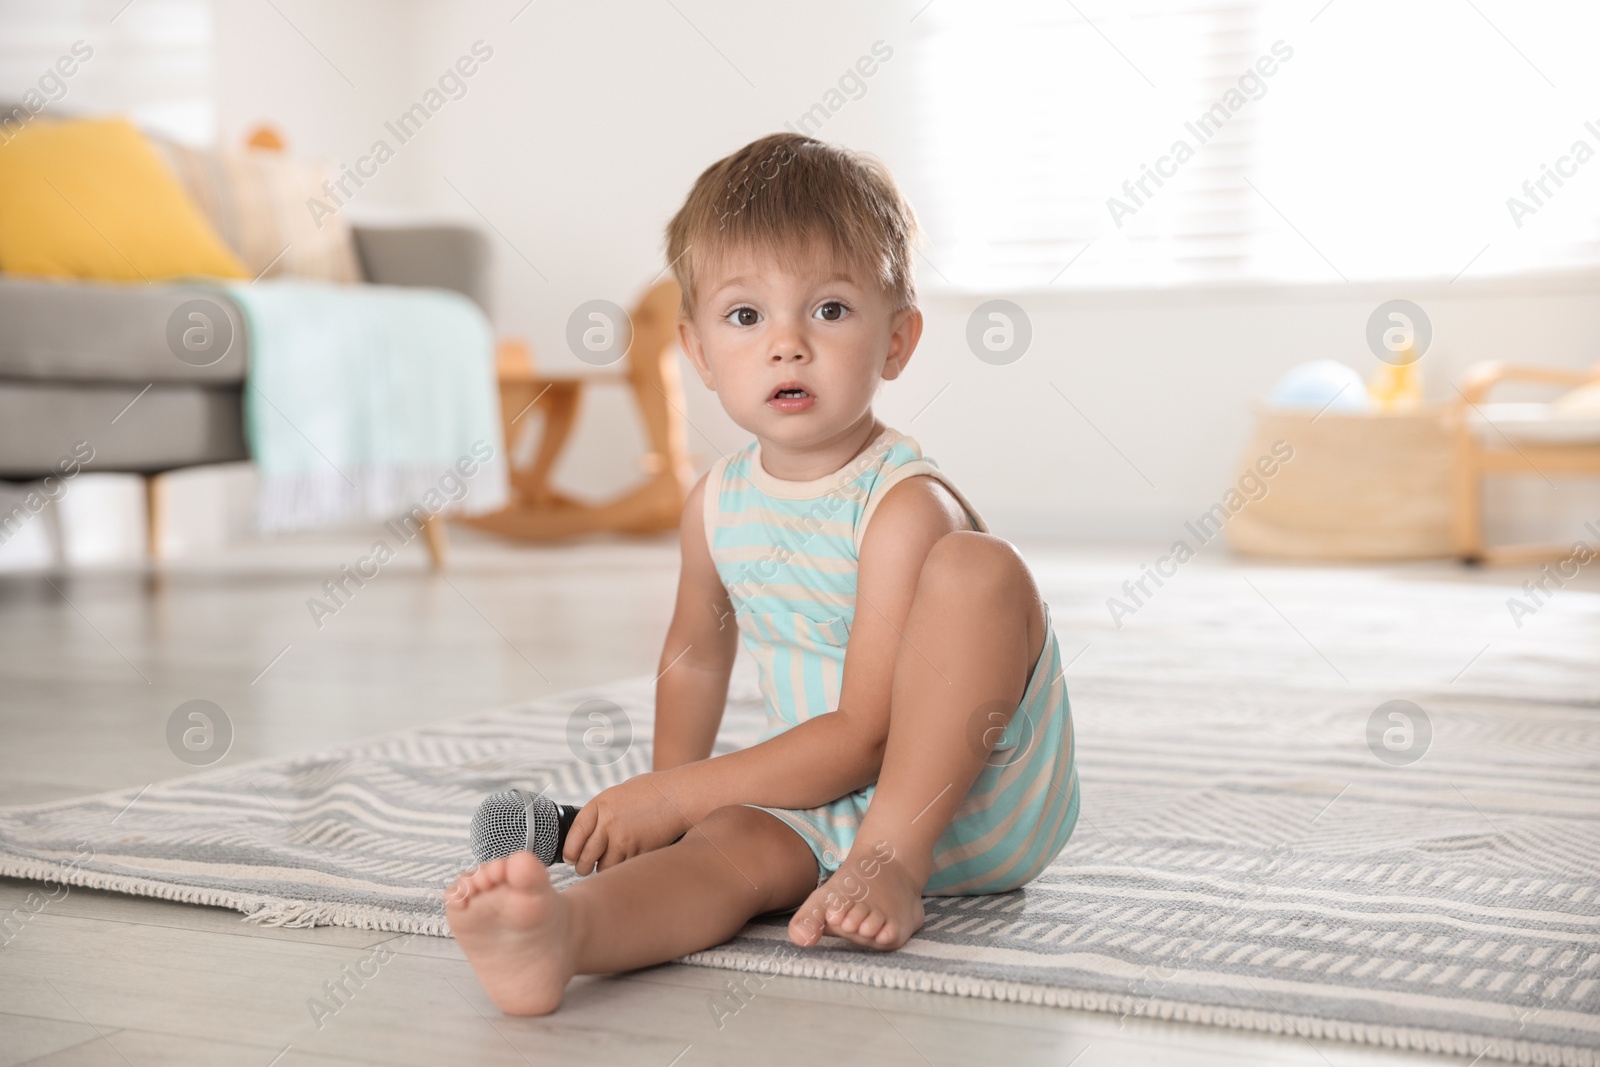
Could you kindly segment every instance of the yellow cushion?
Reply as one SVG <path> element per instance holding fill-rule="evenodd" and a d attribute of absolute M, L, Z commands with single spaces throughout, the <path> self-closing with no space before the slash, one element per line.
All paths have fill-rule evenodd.
<path fill-rule="evenodd" d="M 325 204 L 324 181 L 340 177 L 330 165 L 291 159 L 279 152 L 259 149 L 201 151 L 154 135 L 149 141 L 179 179 L 183 187 L 222 240 L 239 255 L 253 277 L 300 277 L 347 283 L 363 280 L 352 233 L 341 215 L 316 215 L 306 207 L 314 200 Z"/>
<path fill-rule="evenodd" d="M 150 282 L 180 276 L 249 277 L 242 263 L 220 240 L 173 175 L 133 125 L 122 119 L 31 124 L 0 149 L 0 271 L 20 274 Z"/>

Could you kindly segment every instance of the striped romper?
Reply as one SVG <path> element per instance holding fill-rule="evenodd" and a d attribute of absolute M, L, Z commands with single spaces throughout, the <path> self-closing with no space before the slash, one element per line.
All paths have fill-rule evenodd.
<path fill-rule="evenodd" d="M 706 482 L 704 520 L 711 555 L 734 606 L 743 643 L 756 662 L 767 715 L 765 740 L 807 719 L 836 709 L 855 602 L 859 553 L 868 522 L 882 497 L 901 480 L 921 474 L 937 478 L 964 507 L 975 530 L 988 530 L 979 515 L 912 439 L 887 428 L 855 459 L 831 475 L 805 482 L 778 479 L 762 469 L 758 441 L 713 465 Z M 1018 708 L 1003 731 L 996 725 L 978 736 L 995 741 L 986 763 L 935 849 L 927 895 L 964 895 L 1000 892 L 1020 887 L 1038 875 L 1062 849 L 1076 824 L 1079 802 L 1071 720 L 1058 642 L 1046 608 L 1046 638 Z M 799 811 L 761 806 L 797 830 L 818 859 L 820 885 L 847 857 L 876 786 L 870 786 L 818 807 Z"/>

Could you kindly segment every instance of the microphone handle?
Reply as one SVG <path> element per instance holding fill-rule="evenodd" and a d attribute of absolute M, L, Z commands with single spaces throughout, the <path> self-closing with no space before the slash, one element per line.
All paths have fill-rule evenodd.
<path fill-rule="evenodd" d="M 565 844 L 568 834 L 580 810 L 578 807 L 564 804 L 557 804 L 558 820 L 557 837 L 555 851 L 555 862 L 561 862 Z"/>
<path fill-rule="evenodd" d="M 555 862 L 562 862 L 565 843 L 569 832 L 579 812 L 579 807 L 563 804 L 557 804 L 558 818 L 557 837 L 555 851 Z M 678 836 L 680 841 L 687 834 Z"/>

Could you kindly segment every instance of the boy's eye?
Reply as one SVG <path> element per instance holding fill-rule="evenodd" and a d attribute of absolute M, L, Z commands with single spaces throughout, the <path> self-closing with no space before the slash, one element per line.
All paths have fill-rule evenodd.
<path fill-rule="evenodd" d="M 847 306 L 837 301 L 830 301 L 820 306 L 816 312 L 816 316 L 826 321 L 837 321 L 845 317 L 848 311 Z"/>
<path fill-rule="evenodd" d="M 737 326 L 754 326 L 759 320 L 759 313 L 749 307 L 739 307 L 730 312 L 727 317 Z"/>

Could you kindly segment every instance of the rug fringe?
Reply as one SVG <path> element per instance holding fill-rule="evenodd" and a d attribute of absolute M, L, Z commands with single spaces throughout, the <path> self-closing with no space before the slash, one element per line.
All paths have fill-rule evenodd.
<path fill-rule="evenodd" d="M 446 937 L 450 935 L 445 917 L 409 916 L 369 905 L 335 903 L 266 896 L 247 896 L 229 892 L 139 878 L 86 871 L 71 864 L 31 858 L 0 850 L 0 876 L 39 881 L 51 881 L 70 886 L 228 909 L 242 912 L 242 921 L 265 926 L 303 928 L 325 925 L 379 931 Z"/>
<path fill-rule="evenodd" d="M 1400 1026 L 1352 1023 L 1276 1012 L 1161 1000 L 1150 1001 L 1122 994 L 1033 985 L 868 964 L 844 964 L 820 960 L 752 958 L 742 953 L 710 948 L 673 961 L 697 966 L 847 982 L 878 987 L 1145 1017 L 1245 1030 L 1334 1040 L 1408 1050 L 1565 1067 L 1600 1067 L 1600 1050 L 1537 1042 L 1511 1041 L 1461 1033 Z"/>
<path fill-rule="evenodd" d="M 1070 989 L 881 966 L 793 958 L 753 958 L 741 952 L 710 948 L 673 961 L 694 966 L 853 983 L 862 985 L 1179 1021 L 1266 1033 L 1283 1034 L 1508 1062 L 1558 1065 L 1562 1067 L 1600 1067 L 1600 1050 L 1529 1041 L 1505 1041 L 1457 1032 L 1388 1025 L 1354 1023 L 1267 1011 L 1165 1000 L 1144 1000 L 1124 994 Z M 0 876 L 36 880 L 241 911 L 245 922 L 288 928 L 334 925 L 385 932 L 451 937 L 445 917 L 410 916 L 371 906 L 273 897 L 248 897 L 228 892 L 87 871 L 71 864 L 31 858 L 0 850 Z"/>
<path fill-rule="evenodd" d="M 1122 994 L 1044 986 L 866 964 L 845 964 L 820 960 L 757 958 L 738 952 L 711 948 L 673 961 L 695 966 L 854 983 L 869 986 L 1172 1020 L 1251 1031 L 1284 1034 L 1509 1062 L 1559 1065 L 1563 1067 L 1600 1067 L 1600 1051 L 1538 1042 L 1512 1041 L 1413 1027 L 1353 1023 L 1284 1013 L 1164 1000 L 1146 1000 Z M 373 906 L 238 895 L 234 893 L 83 870 L 71 864 L 31 858 L 0 850 L 0 876 L 37 880 L 240 911 L 247 923 L 292 928 L 332 925 L 387 932 L 450 937 L 446 918 L 409 916 Z"/>

